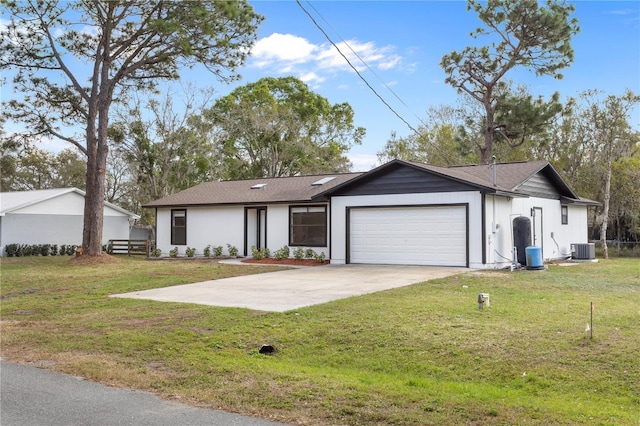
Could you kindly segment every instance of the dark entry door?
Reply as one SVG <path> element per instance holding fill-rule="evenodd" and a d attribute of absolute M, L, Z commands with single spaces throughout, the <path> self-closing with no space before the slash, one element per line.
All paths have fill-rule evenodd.
<path fill-rule="evenodd" d="M 251 247 L 254 246 L 259 249 L 266 247 L 267 235 L 267 210 L 266 206 L 262 206 L 258 207 L 249 207 L 245 208 L 245 243 L 244 254 L 245 256 L 249 255 Z"/>

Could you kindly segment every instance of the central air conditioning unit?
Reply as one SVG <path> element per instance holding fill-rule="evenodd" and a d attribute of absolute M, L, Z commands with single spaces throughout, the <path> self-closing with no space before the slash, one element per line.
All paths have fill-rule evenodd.
<path fill-rule="evenodd" d="M 576 260 L 591 260 L 595 259 L 595 243 L 572 243 L 571 248 L 572 258 Z"/>

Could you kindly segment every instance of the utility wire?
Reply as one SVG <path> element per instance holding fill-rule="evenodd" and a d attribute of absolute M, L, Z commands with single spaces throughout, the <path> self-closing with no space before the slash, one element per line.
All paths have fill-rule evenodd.
<path fill-rule="evenodd" d="M 370 72 L 377 78 L 386 89 L 390 91 L 399 102 L 403 105 L 415 116 L 418 121 L 424 125 L 426 125 L 420 117 L 396 94 L 394 90 L 385 83 L 377 74 L 366 62 L 350 45 L 331 25 L 317 9 L 307 0 L 307 3 L 313 10 L 331 29 L 351 51 Z"/>
<path fill-rule="evenodd" d="M 414 132 L 418 135 L 418 131 L 407 121 L 395 111 L 369 83 L 354 66 L 336 44 L 329 36 L 324 30 L 317 22 L 314 18 L 304 7 L 299 0 L 296 0 L 296 2 L 299 6 L 312 21 L 316 27 L 320 30 L 327 39 L 336 49 L 349 65 L 356 73 L 359 77 L 367 86 L 383 103 L 390 110 Z"/>
<path fill-rule="evenodd" d="M 317 22 L 301 4 L 299 0 L 295 0 L 301 9 L 306 13 L 316 26 L 336 49 L 355 72 L 381 101 L 419 137 L 420 133 L 395 111 L 373 88 L 351 63 L 347 57 L 342 52 Z M 320 13 L 315 9 L 308 0 L 306 1 L 311 7 L 333 30 L 366 67 L 381 81 L 380 79 L 366 63 L 332 27 Z M 448 163 L 448 158 L 442 155 L 440 151 L 436 149 L 431 153 Z M 384 85 L 411 111 L 409 107 L 383 82 Z M 420 118 L 416 116 L 421 123 L 426 126 L 426 124 Z M 432 141 L 428 141 L 429 144 L 435 147 L 434 143 Z"/>

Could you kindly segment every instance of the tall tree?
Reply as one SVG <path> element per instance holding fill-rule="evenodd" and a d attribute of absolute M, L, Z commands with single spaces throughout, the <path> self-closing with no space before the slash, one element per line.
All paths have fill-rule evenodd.
<path fill-rule="evenodd" d="M 640 132 L 633 129 L 629 122 L 630 113 L 640 102 L 640 95 L 636 95 L 630 91 L 621 96 L 610 95 L 602 99 L 598 91 L 588 91 L 582 96 L 586 103 L 585 118 L 591 132 L 593 150 L 598 154 L 603 185 L 603 218 L 600 236 L 605 258 L 608 258 L 607 235 L 609 220 L 609 213 L 611 197 L 611 185 L 614 163 L 624 157 L 630 157 L 640 149 Z"/>
<path fill-rule="evenodd" d="M 473 148 L 473 142 L 464 125 L 465 114 L 462 108 L 445 105 L 437 107 L 431 107 L 427 112 L 427 117 L 415 132 L 406 137 L 398 137 L 393 133 L 383 149 L 377 154 L 379 162 L 383 163 L 393 159 L 399 159 L 446 166 L 466 164 L 478 161 Z"/>
<path fill-rule="evenodd" d="M 177 95 L 171 91 L 160 97 L 144 100 L 137 98 L 130 101 L 126 107 L 118 108 L 117 117 L 110 130 L 110 136 L 113 140 L 114 154 L 129 167 L 124 171 L 122 164 L 111 163 L 108 176 L 112 196 L 119 197 L 125 194 L 119 194 L 120 189 L 136 192 L 128 196 L 137 200 L 137 206 L 132 210 L 138 212 L 142 204 L 163 197 L 205 181 L 220 179 L 221 162 L 217 139 L 213 131 L 213 126 L 205 121 L 199 114 L 212 104 L 213 91 L 198 89 L 192 86 L 186 86 L 183 95 Z M 125 177 L 133 181 L 134 186 L 124 184 L 124 180 L 118 177 Z"/>
<path fill-rule="evenodd" d="M 246 1 L 184 1 L 154 0 L 84 1 L 23 0 L 3 2 L 4 15 L 10 17 L 10 21 L 0 34 L 0 67 L 15 69 L 14 87 L 22 95 L 2 106 L 9 119 L 24 123 L 32 135 L 51 135 L 72 144 L 87 156 L 83 243 L 84 254 L 101 255 L 106 163 L 108 154 L 108 132 L 111 105 L 129 90 L 153 90 L 161 79 L 178 79 L 180 67 L 201 64 L 222 81 L 237 78 L 234 70 L 243 63 L 256 37 L 256 29 L 262 19 Z M 81 134 L 73 134 L 66 130 L 82 128 Z"/>
<path fill-rule="evenodd" d="M 353 110 L 349 104 L 343 103 L 331 105 L 328 100 L 313 92 L 299 79 L 292 77 L 274 78 L 268 77 L 238 88 L 219 100 L 203 115 L 220 130 L 223 143 L 226 177 L 231 178 L 274 177 L 302 174 L 325 173 L 348 171 L 351 165 L 346 155 L 352 144 L 360 144 L 366 130 L 353 125 Z"/>
<path fill-rule="evenodd" d="M 477 163 L 479 158 L 478 154 L 485 142 L 483 136 L 486 120 L 483 109 L 474 98 L 463 92 L 455 106 L 443 105 L 428 110 L 426 118 L 416 132 L 404 138 L 396 138 L 394 134 L 384 148 L 378 155 L 380 161 L 396 158 L 419 161 L 430 164 L 447 166 Z M 526 86 L 520 85 L 513 89 L 509 80 L 495 92 L 499 99 L 510 99 L 510 101 L 498 103 L 495 110 L 496 139 L 506 142 L 494 145 L 492 151 L 501 162 L 530 160 L 536 146 L 546 142 L 550 135 L 548 128 L 562 108 L 557 95 L 547 102 L 540 98 L 533 98 Z"/>
<path fill-rule="evenodd" d="M 616 240 L 621 241 L 629 239 L 634 239 L 637 243 L 640 239 L 640 150 L 638 150 L 634 156 L 621 158 L 613 164 L 611 184 L 611 194 L 610 209 L 612 218 L 614 219 Z"/>
<path fill-rule="evenodd" d="M 553 105 L 546 106 L 530 98 L 510 95 L 504 78 L 508 71 L 517 67 L 524 67 L 534 71 L 538 75 L 550 75 L 561 79 L 560 70 L 568 66 L 573 60 L 573 50 L 569 41 L 579 30 L 576 18 L 569 19 L 575 8 L 564 1 L 548 0 L 546 7 L 539 7 L 537 0 L 490 0 L 486 2 L 468 0 L 467 10 L 474 10 L 486 27 L 474 30 L 470 35 L 475 38 L 481 35 L 493 35 L 496 39 L 488 46 L 468 46 L 462 52 L 454 51 L 444 56 L 440 64 L 447 75 L 446 82 L 462 93 L 466 93 L 482 105 L 484 110 L 483 143 L 479 148 L 481 163 L 486 164 L 491 160 L 495 135 L 500 135 L 511 147 L 523 144 L 528 136 L 550 119 L 548 115 L 558 111 Z M 500 115 L 509 115 L 510 120 L 501 120 Z M 525 120 L 517 126 L 513 118 Z"/>

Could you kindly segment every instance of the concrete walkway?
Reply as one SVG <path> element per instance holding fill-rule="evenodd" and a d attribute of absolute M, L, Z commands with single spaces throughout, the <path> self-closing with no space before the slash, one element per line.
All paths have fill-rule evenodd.
<path fill-rule="evenodd" d="M 370 265 L 327 265 L 221 279 L 197 283 L 115 295 L 110 297 L 145 299 L 158 301 L 194 303 L 214 306 L 246 308 L 264 311 L 282 312 L 335 300 L 409 285 L 415 283 L 448 276 L 469 271 L 469 269 L 448 267 Z"/>

